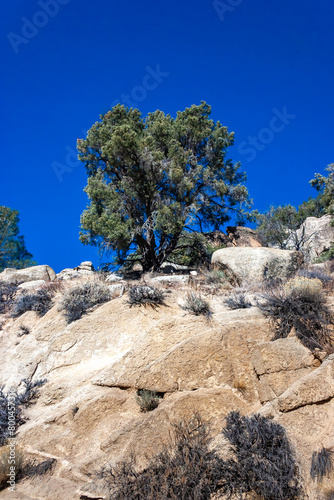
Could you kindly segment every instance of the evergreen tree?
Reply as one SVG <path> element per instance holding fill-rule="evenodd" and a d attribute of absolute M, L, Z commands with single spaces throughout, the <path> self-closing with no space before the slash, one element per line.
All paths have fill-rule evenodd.
<path fill-rule="evenodd" d="M 79 158 L 85 165 L 89 180 L 85 189 L 91 202 L 81 217 L 81 238 L 82 243 L 95 245 L 104 251 L 113 251 L 117 253 L 119 263 L 125 262 L 129 254 L 143 265 L 144 270 L 157 269 L 177 247 L 180 237 L 187 231 L 210 229 L 218 229 L 234 215 L 237 223 L 242 225 L 247 215 L 244 208 L 251 205 L 247 190 L 243 183 L 246 178 L 245 173 L 239 171 L 240 165 L 226 158 L 227 148 L 233 144 L 235 136 L 217 121 L 210 119 L 211 107 L 203 102 L 179 112 L 175 119 L 158 110 L 143 118 L 139 110 L 117 105 L 90 128 L 86 140 L 78 140 Z"/>
<path fill-rule="evenodd" d="M 32 256 L 27 250 L 25 246 L 24 237 L 19 234 L 19 212 L 10 208 L 4 206 L 0 206 L 0 272 L 9 267 L 20 269 L 34 265 L 36 263 L 31 260 Z"/>

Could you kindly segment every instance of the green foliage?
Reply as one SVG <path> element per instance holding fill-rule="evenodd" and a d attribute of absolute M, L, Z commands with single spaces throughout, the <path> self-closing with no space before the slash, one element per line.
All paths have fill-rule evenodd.
<path fill-rule="evenodd" d="M 0 206 L 0 272 L 9 267 L 20 269 L 37 264 L 32 259 L 32 255 L 27 250 L 25 246 L 24 237 L 19 234 L 19 212 L 4 206 Z"/>
<path fill-rule="evenodd" d="M 183 232 L 179 239 L 177 246 L 169 257 L 169 261 L 177 264 L 192 267 L 208 266 L 211 261 L 211 255 L 215 249 L 209 244 L 203 234 L 196 232 Z"/>
<path fill-rule="evenodd" d="M 144 389 L 143 390 L 139 390 L 136 397 L 136 401 L 140 407 L 142 412 L 148 412 L 153 410 L 157 408 L 159 404 L 160 399 L 156 391 L 152 391 Z"/>
<path fill-rule="evenodd" d="M 321 263 L 326 261 L 334 259 L 334 242 L 333 242 L 328 250 L 323 252 L 316 260 L 317 263 Z"/>
<path fill-rule="evenodd" d="M 222 270 L 216 269 L 211 270 L 205 273 L 205 280 L 207 284 L 220 285 L 227 284 L 229 283 L 229 279 L 225 272 Z"/>
<path fill-rule="evenodd" d="M 92 307 L 110 300 L 111 298 L 111 293 L 107 284 L 96 279 L 94 280 L 84 282 L 65 291 L 59 305 L 59 310 L 63 310 L 68 323 L 80 319 L 85 312 Z"/>
<path fill-rule="evenodd" d="M 334 215 L 334 164 L 331 164 L 325 169 L 328 173 L 327 177 L 320 174 L 315 174 L 315 178 L 310 181 L 311 186 L 315 188 L 319 193 L 319 195 L 316 199 L 318 204 L 321 208 L 323 213 L 327 214 Z"/>
<path fill-rule="evenodd" d="M 257 231 L 265 246 L 277 246 L 281 249 L 286 249 L 288 245 L 293 246 L 296 250 L 300 249 L 305 240 L 305 235 L 302 231 L 301 235 L 296 233 L 305 219 L 297 210 L 293 205 L 286 205 L 285 206 L 271 207 L 265 213 L 261 214 L 257 211 L 252 212 L 258 224 Z"/>
<path fill-rule="evenodd" d="M 79 158 L 85 165 L 89 180 L 85 189 L 91 203 L 81 216 L 81 241 L 85 244 L 97 245 L 103 251 L 117 252 L 119 264 L 124 262 L 128 256 L 136 250 L 145 271 L 150 269 L 157 270 L 176 248 L 181 238 L 190 225 L 198 225 L 201 233 L 205 227 L 217 229 L 230 219 L 229 211 L 233 211 L 239 225 L 245 218 L 245 207 L 251 205 L 247 190 L 243 183 L 246 179 L 245 172 L 239 172 L 240 163 L 233 164 L 226 156 L 227 148 L 234 143 L 234 135 L 218 122 L 210 119 L 211 107 L 204 102 L 198 106 L 194 105 L 177 114 L 176 119 L 158 110 L 143 118 L 139 110 L 117 105 L 92 126 L 85 140 L 78 140 Z"/>

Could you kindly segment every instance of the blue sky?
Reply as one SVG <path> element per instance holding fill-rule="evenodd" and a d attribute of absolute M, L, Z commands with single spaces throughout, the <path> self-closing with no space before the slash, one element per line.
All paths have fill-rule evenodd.
<path fill-rule="evenodd" d="M 248 175 L 247 186 L 256 208 L 263 211 L 271 204 L 291 203 L 297 205 L 314 193 L 307 183 L 317 173 L 333 162 L 334 96 L 333 88 L 334 72 L 334 6 L 332 0 L 220 0 L 170 0 L 166 1 L 82 0 L 2 0 L 2 14 L 0 24 L 2 66 L 1 93 L 1 126 L 2 152 L 0 203 L 20 211 L 20 227 L 28 249 L 40 264 L 50 264 L 57 272 L 66 267 L 74 267 L 84 260 L 91 260 L 98 265 L 97 249 L 81 245 L 78 239 L 80 216 L 88 201 L 83 189 L 87 181 L 84 166 L 76 160 L 75 143 L 93 123 L 117 101 L 131 102 L 145 114 L 158 108 L 172 114 L 204 99 L 212 106 L 212 116 L 235 132 L 235 143 L 228 153 L 231 158 L 241 162 Z"/>

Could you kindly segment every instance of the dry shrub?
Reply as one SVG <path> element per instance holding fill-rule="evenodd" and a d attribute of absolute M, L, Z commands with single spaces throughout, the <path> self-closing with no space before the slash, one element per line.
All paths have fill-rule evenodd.
<path fill-rule="evenodd" d="M 17 391 L 9 393 L 5 393 L 3 386 L 0 386 L 0 446 L 2 446 L 6 443 L 9 436 L 8 422 L 12 411 L 15 415 L 15 432 L 18 427 L 27 421 L 26 417 L 24 415 L 24 409 L 28 407 L 35 402 L 38 396 L 39 389 L 46 381 L 45 379 L 32 382 L 27 379 L 23 379 L 22 381 L 24 388 L 22 392 L 18 393 Z"/>
<path fill-rule="evenodd" d="M 130 306 L 137 305 L 145 305 L 156 306 L 164 304 L 164 293 L 160 290 L 152 286 L 140 285 L 142 286 L 132 286 L 129 290 L 128 294 L 129 296 L 128 303 Z"/>
<path fill-rule="evenodd" d="M 221 465 L 223 461 L 216 453 L 209 448 L 210 439 L 209 432 L 209 426 L 203 422 L 200 416 L 196 416 L 188 422 L 180 422 L 174 425 L 169 444 L 164 447 L 162 451 L 156 454 L 145 469 L 141 471 L 137 470 L 134 456 L 128 461 L 119 463 L 115 468 L 102 470 L 102 475 L 110 489 L 110 498 L 114 500 L 135 500 L 139 499 L 154 500 L 176 499 L 191 500 L 209 500 L 212 493 L 216 491 L 221 477 Z"/>
<path fill-rule="evenodd" d="M 18 289 L 17 285 L 4 282 L 0 282 L 0 314 L 8 312 L 11 308 L 16 294 Z"/>
<path fill-rule="evenodd" d="M 95 279 L 93 280 L 84 281 L 77 285 L 66 289 L 61 299 L 58 307 L 60 311 L 63 311 L 68 323 L 80 319 L 86 311 L 96 305 L 109 301 L 111 298 L 111 293 L 107 284 L 101 280 Z"/>
<path fill-rule="evenodd" d="M 200 294 L 193 292 L 188 292 L 183 305 L 182 308 L 197 316 L 198 315 L 204 315 L 211 318 L 212 313 L 209 304 Z"/>
<path fill-rule="evenodd" d="M 136 401 L 140 407 L 141 411 L 144 412 L 148 412 L 153 410 L 157 408 L 161 399 L 156 391 L 147 390 L 145 389 L 141 389 L 143 390 L 138 390 L 136 398 Z"/>
<path fill-rule="evenodd" d="M 274 334 L 273 340 L 287 337 L 292 329 L 295 328 L 296 334 L 303 345 L 312 350 L 319 348 L 328 352 L 332 352 L 333 348 L 333 336 L 332 332 L 333 316 L 327 304 L 322 289 L 321 281 L 317 279 L 310 279 L 303 277 L 299 277 L 288 281 L 284 287 L 277 287 L 261 295 L 261 301 L 258 301 L 258 306 L 265 316 L 269 318 Z"/>
<path fill-rule="evenodd" d="M 301 478 L 295 456 L 284 427 L 268 418 L 260 415 L 242 416 L 238 412 L 232 411 L 226 418 L 226 426 L 222 433 L 230 444 L 230 450 L 233 454 L 233 458 L 229 459 L 225 462 L 224 478 L 221 491 L 229 497 L 243 498 L 246 493 L 255 493 L 257 497 L 266 500 L 292 500 L 302 497 Z"/>
<path fill-rule="evenodd" d="M 293 451 L 284 428 L 270 419 L 262 416 L 241 417 L 238 412 L 231 412 L 227 417 L 223 434 L 229 443 L 232 458 L 224 460 L 217 449 L 212 447 L 211 428 L 198 414 L 189 421 L 182 421 L 174 425 L 169 443 L 158 453 L 153 456 L 145 470 L 138 470 L 133 456 L 127 461 L 120 462 L 115 468 L 106 468 L 100 473 L 106 482 L 112 500 L 136 500 L 140 499 L 153 500 L 208 500 L 212 498 L 220 499 L 243 498 L 251 493 L 262 500 L 295 500 L 302 497 L 301 479 Z"/>
<path fill-rule="evenodd" d="M 249 301 L 245 292 L 243 289 L 237 289 L 227 297 L 224 301 L 227 306 L 232 310 L 249 308 L 253 306 L 252 305 L 250 301 Z"/>
<path fill-rule="evenodd" d="M 53 291 L 45 288 L 40 288 L 34 293 L 24 293 L 17 298 L 14 302 L 12 306 L 12 316 L 17 317 L 21 315 L 27 311 L 34 311 L 40 316 L 44 316 L 51 308 L 53 304 L 53 299 L 54 295 Z"/>
<path fill-rule="evenodd" d="M 330 274 L 321 269 L 319 269 L 315 267 L 311 267 L 308 269 L 302 269 L 297 272 L 297 276 L 304 277 L 310 279 L 316 279 L 321 281 L 323 287 L 327 289 L 332 290 L 333 289 L 334 281 L 333 276 Z"/>
<path fill-rule="evenodd" d="M 312 454 L 311 467 L 310 474 L 312 479 L 321 482 L 325 476 L 330 474 L 333 470 L 334 453 L 330 450 L 324 447 L 323 447 L 320 452 L 315 452 Z"/>

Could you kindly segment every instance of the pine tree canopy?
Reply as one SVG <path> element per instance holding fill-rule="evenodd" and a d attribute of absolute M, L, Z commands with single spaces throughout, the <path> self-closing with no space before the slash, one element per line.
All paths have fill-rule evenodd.
<path fill-rule="evenodd" d="M 88 180 L 85 190 L 89 198 L 89 205 L 81 217 L 81 242 L 94 245 L 105 251 L 116 252 L 119 263 L 125 262 L 130 255 L 143 264 L 144 270 L 157 270 L 175 249 L 183 232 L 219 229 L 234 215 L 235 222 L 242 224 L 247 216 L 245 210 L 251 203 L 245 186 L 246 174 L 240 170 L 240 165 L 226 158 L 227 148 L 233 144 L 234 136 L 226 127 L 210 119 L 211 107 L 203 101 L 200 105 L 194 105 L 177 114 L 176 119 L 158 110 L 143 118 L 139 110 L 120 105 L 116 106 L 91 127 L 85 140 L 78 140 L 79 159 L 85 164 Z"/>
<path fill-rule="evenodd" d="M 24 237 L 19 235 L 19 212 L 8 207 L 0 206 L 0 272 L 9 267 L 20 269 L 34 265 L 36 263 L 31 260 L 32 256 L 27 250 L 25 246 Z"/>

